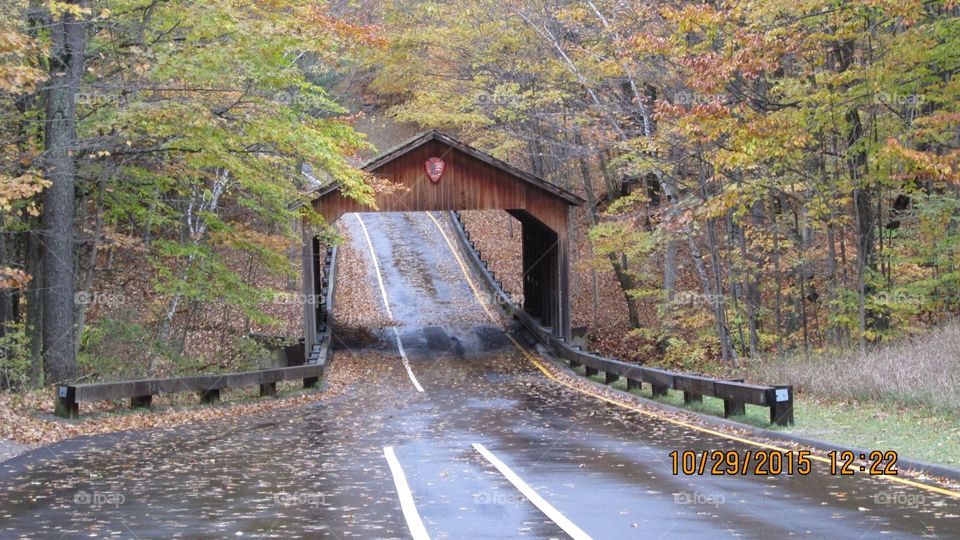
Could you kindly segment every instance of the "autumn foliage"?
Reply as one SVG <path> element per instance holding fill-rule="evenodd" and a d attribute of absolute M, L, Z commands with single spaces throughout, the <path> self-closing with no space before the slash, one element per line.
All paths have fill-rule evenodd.
<path fill-rule="evenodd" d="M 960 12 L 954 1 L 892 2 L 874 0 L 771 2 L 572 1 L 563 2 L 459 0 L 454 2 L 390 2 L 387 18 L 392 43 L 374 62 L 380 73 L 371 87 L 393 105 L 389 112 L 398 119 L 457 131 L 500 156 L 526 165 L 532 172 L 587 195 L 591 271 L 615 276 L 627 307 L 625 316 L 646 345 L 634 345 L 633 357 L 689 366 L 718 359 L 730 364 L 776 351 L 861 347 L 920 329 L 952 315 L 960 306 L 958 263 L 958 67 L 960 63 Z M 581 283 L 599 283 L 585 274 Z"/>

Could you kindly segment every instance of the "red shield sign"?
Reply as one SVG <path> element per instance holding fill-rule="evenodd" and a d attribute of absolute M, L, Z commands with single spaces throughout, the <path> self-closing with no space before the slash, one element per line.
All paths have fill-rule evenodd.
<path fill-rule="evenodd" d="M 445 162 L 441 159 L 437 157 L 430 157 L 425 163 L 425 169 L 428 176 L 433 183 L 438 183 L 445 169 Z"/>

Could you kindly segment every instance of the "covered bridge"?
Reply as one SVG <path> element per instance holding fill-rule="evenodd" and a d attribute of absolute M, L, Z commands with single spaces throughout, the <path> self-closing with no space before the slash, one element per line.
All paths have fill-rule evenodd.
<path fill-rule="evenodd" d="M 377 195 L 375 210 L 341 194 L 336 183 L 319 187 L 312 202 L 315 209 L 331 224 L 348 212 L 401 212 L 504 209 L 522 223 L 524 309 L 540 320 L 543 326 L 551 327 L 556 335 L 570 339 L 569 258 L 569 228 L 572 207 L 584 203 L 580 197 L 437 131 L 429 131 L 418 135 L 366 162 L 361 168 L 396 185 L 399 189 Z M 304 298 L 313 298 L 319 287 L 320 252 L 318 239 L 305 231 L 303 251 Z M 305 308 L 305 328 L 306 350 L 310 350 L 316 339 L 319 306 Z"/>

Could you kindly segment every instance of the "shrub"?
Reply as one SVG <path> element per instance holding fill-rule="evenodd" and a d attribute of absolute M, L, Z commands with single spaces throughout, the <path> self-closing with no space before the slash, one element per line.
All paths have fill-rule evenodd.
<path fill-rule="evenodd" d="M 29 338 L 22 323 L 5 323 L 3 334 L 0 338 L 0 388 L 11 390 L 23 387 L 28 383 L 30 365 Z"/>
<path fill-rule="evenodd" d="M 86 327 L 81 342 L 81 349 L 78 358 L 79 373 L 93 378 L 111 380 L 138 378 L 157 375 L 161 372 L 182 369 L 182 365 L 191 363 L 172 346 L 156 338 L 150 330 L 139 324 L 121 320 L 105 318 L 99 320 L 94 324 Z"/>

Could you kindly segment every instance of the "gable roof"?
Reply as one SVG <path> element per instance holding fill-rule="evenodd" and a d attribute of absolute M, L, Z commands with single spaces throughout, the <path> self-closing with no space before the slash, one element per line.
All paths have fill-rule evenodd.
<path fill-rule="evenodd" d="M 541 178 L 522 170 L 436 130 L 430 130 L 419 134 L 404 142 L 385 151 L 378 156 L 363 163 L 360 167 L 363 171 L 371 172 L 396 159 L 432 141 L 436 141 L 446 145 L 498 169 L 518 179 L 534 186 L 554 197 L 564 200 L 569 205 L 578 206 L 586 202 L 582 198 Z M 331 183 L 324 186 L 320 186 L 313 195 L 314 200 L 340 188 L 339 183 Z"/>

